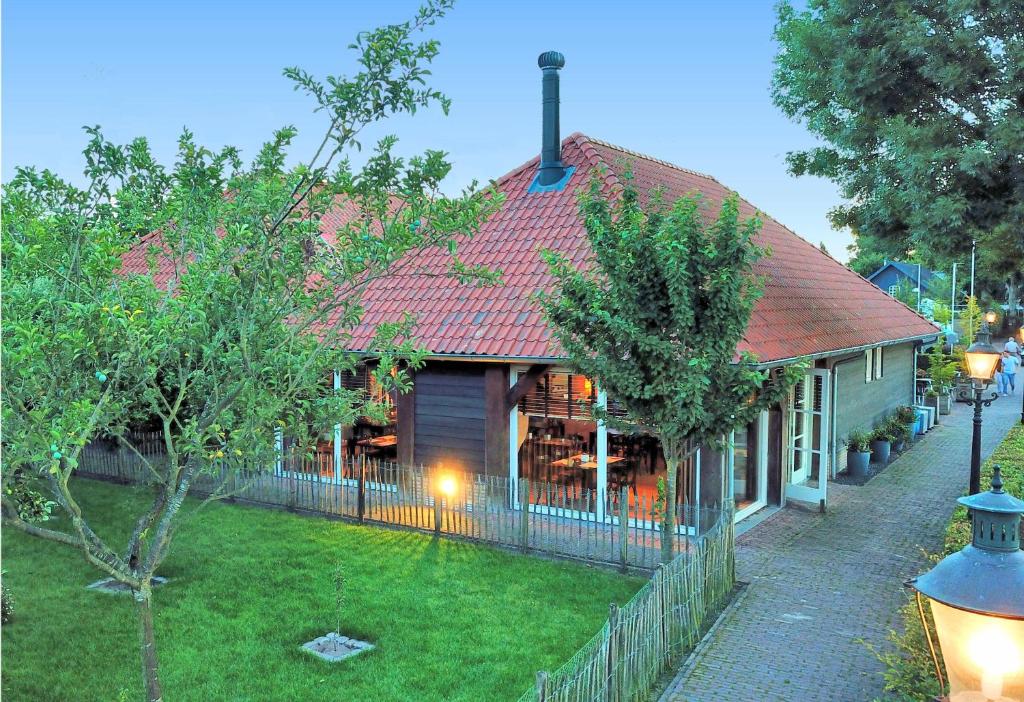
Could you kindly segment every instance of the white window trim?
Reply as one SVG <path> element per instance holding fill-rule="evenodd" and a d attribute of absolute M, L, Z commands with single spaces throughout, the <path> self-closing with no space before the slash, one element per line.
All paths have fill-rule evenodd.
<path fill-rule="evenodd" d="M 872 382 L 874 371 L 874 349 L 865 349 L 865 373 L 864 380 L 866 384 Z"/>

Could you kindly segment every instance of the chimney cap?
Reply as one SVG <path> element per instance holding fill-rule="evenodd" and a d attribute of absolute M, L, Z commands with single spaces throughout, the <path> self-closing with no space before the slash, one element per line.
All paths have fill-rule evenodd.
<path fill-rule="evenodd" d="M 560 52 L 554 51 L 546 51 L 538 56 L 538 66 L 542 69 L 546 69 L 550 68 L 559 69 L 563 68 L 565 64 L 565 58 Z"/>

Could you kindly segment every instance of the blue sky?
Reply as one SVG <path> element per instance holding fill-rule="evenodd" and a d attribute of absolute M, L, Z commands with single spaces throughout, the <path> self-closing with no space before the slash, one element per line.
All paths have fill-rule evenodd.
<path fill-rule="evenodd" d="M 790 177 L 785 170 L 784 153 L 814 143 L 802 126 L 789 122 L 771 103 L 769 92 L 773 55 L 774 0 L 586 2 L 571 0 L 500 2 L 463 0 L 433 33 L 442 41 L 442 53 L 434 68 L 434 84 L 454 100 L 447 119 L 438 110 L 388 124 L 408 153 L 441 147 L 455 163 L 450 188 L 499 176 L 532 157 L 540 148 L 540 75 L 535 59 L 542 50 L 557 49 L 567 56 L 562 85 L 562 135 L 578 131 L 712 175 L 812 242 L 824 241 L 832 254 L 845 260 L 849 235 L 830 228 L 826 211 L 842 202 L 835 187 L 826 180 Z M 145 2 L 4 0 L 2 10 L 2 177 L 9 180 L 16 165 L 38 165 L 76 180 L 82 169 L 83 124 L 99 124 L 115 142 L 145 135 L 161 159 L 170 162 L 180 130 L 187 125 L 206 146 L 235 145 L 251 156 L 276 127 L 292 123 L 301 130 L 294 158 L 308 159 L 324 121 L 281 75 L 283 66 L 298 65 L 317 74 L 352 72 L 355 62 L 346 47 L 357 31 L 410 17 L 416 0 L 249 2 Z"/>

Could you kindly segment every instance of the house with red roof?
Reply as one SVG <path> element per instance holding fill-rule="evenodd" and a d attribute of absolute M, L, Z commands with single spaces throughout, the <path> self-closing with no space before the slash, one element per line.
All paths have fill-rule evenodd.
<path fill-rule="evenodd" d="M 666 470 L 657 437 L 639 425 L 634 432 L 615 431 L 596 420 L 591 411 L 597 403 L 613 403 L 591 379 L 573 373 L 532 296 L 555 283 L 539 253 L 546 249 L 561 252 L 582 267 L 590 254 L 586 232 L 578 215 L 577 193 L 595 172 L 602 173 L 610 193 L 619 188 L 627 169 L 642 192 L 660 188 L 668 200 L 698 192 L 713 210 L 731 191 L 716 179 L 576 132 L 562 139 L 558 132 L 558 72 L 565 60 L 549 51 L 539 59 L 544 76 L 542 152 L 495 182 L 506 201 L 476 235 L 458 245 L 462 261 L 503 271 L 499 286 L 472 286 L 428 273 L 446 266 L 447 252 L 422 253 L 403 275 L 372 281 L 364 295 L 365 315 L 352 336 L 352 352 L 369 352 L 376 326 L 411 313 L 417 319 L 416 339 L 430 353 L 425 367 L 415 373 L 413 391 L 395 397 L 392 423 L 382 427 L 368 422 L 337 428 L 324 447 L 338 464 L 343 456 L 364 453 L 391 458 L 401 464 L 440 467 L 547 484 L 531 509 L 552 509 L 569 494 L 628 495 L 639 504 L 653 503 Z M 851 430 L 868 428 L 900 405 L 914 404 L 917 349 L 938 336 L 936 326 L 776 221 L 765 215 L 757 243 L 771 251 L 755 268 L 767 280 L 739 350 L 751 351 L 765 369 L 805 360 L 809 370 L 784 403 L 765 412 L 748 426 L 729 433 L 724 452 L 703 448 L 694 453 L 679 481 L 680 501 L 709 506 L 735 499 L 738 520 L 791 500 L 826 507 L 829 480 L 845 468 L 844 440 Z M 334 382 L 374 391 L 371 374 L 338 375 Z M 325 217 L 321 227 L 326 240 L 347 214 L 340 210 Z M 743 200 L 740 213 L 748 217 L 760 212 Z M 600 496 L 590 509 L 604 515 Z"/>

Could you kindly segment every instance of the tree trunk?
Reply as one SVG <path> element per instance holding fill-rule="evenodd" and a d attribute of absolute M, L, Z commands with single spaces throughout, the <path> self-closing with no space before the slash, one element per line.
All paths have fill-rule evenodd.
<path fill-rule="evenodd" d="M 139 619 L 142 672 L 145 685 L 147 702 L 162 702 L 162 693 L 159 677 L 158 662 L 152 614 L 150 582 L 143 583 L 143 588 L 135 594 Z"/>
<path fill-rule="evenodd" d="M 676 534 L 676 497 L 680 462 L 678 449 L 674 441 L 662 439 L 663 453 L 666 461 L 667 477 L 663 515 L 661 539 L 662 562 L 667 564 L 673 559 Z"/>

